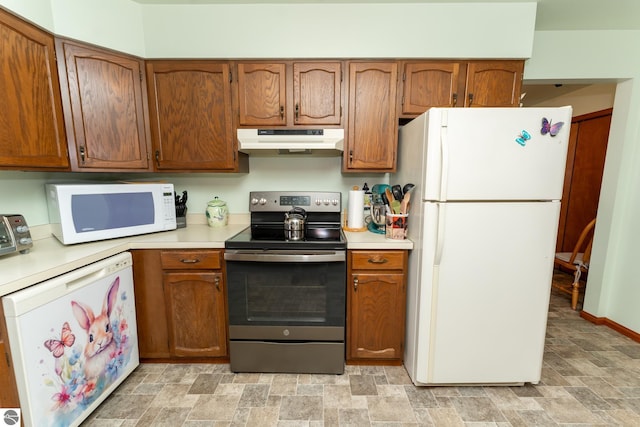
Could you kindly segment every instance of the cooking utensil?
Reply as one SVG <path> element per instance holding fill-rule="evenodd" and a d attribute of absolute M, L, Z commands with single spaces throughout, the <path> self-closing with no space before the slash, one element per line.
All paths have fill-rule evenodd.
<path fill-rule="evenodd" d="M 391 188 L 391 190 L 395 200 L 400 201 L 401 201 L 403 197 L 403 193 L 402 186 L 398 185 L 393 185 Z"/>
<path fill-rule="evenodd" d="M 393 195 L 390 189 L 391 188 L 386 188 L 384 193 L 387 199 L 389 205 L 395 200 Z"/>
<path fill-rule="evenodd" d="M 408 213 L 411 195 L 410 193 L 406 193 L 403 197 L 400 208 L 400 213 L 404 214 Z"/>
<path fill-rule="evenodd" d="M 407 195 L 406 194 L 411 192 L 415 187 L 415 185 L 411 183 L 406 183 L 402 189 L 403 195 Z"/>

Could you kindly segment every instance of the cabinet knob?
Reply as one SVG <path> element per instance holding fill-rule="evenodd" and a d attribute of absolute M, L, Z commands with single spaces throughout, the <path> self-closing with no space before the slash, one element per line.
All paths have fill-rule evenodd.
<path fill-rule="evenodd" d="M 297 121 L 299 117 L 299 105 L 297 102 L 295 105 L 295 120 Z"/>
<path fill-rule="evenodd" d="M 222 290 L 220 288 L 220 277 L 218 276 L 216 276 L 214 280 L 214 281 L 217 291 L 218 291 Z"/>
<path fill-rule="evenodd" d="M 79 149 L 81 159 L 81 163 L 84 164 L 85 162 L 85 148 L 84 146 L 80 146 Z"/>
<path fill-rule="evenodd" d="M 470 107 L 472 105 L 474 97 L 473 93 L 469 93 L 468 98 L 469 98 L 469 102 L 468 106 Z"/>
<path fill-rule="evenodd" d="M 284 118 L 284 106 L 281 105 L 280 108 L 280 115 L 281 119 Z"/>
<path fill-rule="evenodd" d="M 359 280 L 357 276 L 355 276 L 353 280 L 354 291 L 357 291 L 358 286 L 359 282 Z"/>
<path fill-rule="evenodd" d="M 452 95 L 453 107 L 456 107 L 457 105 L 457 97 L 458 99 L 457 93 L 453 93 Z"/>

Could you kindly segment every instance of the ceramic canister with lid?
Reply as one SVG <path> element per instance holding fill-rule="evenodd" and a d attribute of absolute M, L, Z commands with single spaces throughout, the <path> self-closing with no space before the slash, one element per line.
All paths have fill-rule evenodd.
<path fill-rule="evenodd" d="M 222 227 L 228 225 L 228 210 L 226 202 L 221 200 L 216 196 L 213 200 L 209 201 L 207 207 L 206 212 L 207 222 L 210 227 Z"/>

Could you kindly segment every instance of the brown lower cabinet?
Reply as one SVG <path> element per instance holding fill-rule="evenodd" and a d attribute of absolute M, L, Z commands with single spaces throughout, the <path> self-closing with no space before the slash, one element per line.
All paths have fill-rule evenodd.
<path fill-rule="evenodd" d="M 382 364 L 402 364 L 404 346 L 406 297 L 406 284 L 407 250 L 349 250 L 348 255 L 347 313 L 347 363 L 371 363 L 377 361 Z"/>
<path fill-rule="evenodd" d="M 145 359 L 213 359 L 228 360 L 226 290 L 223 257 L 223 250 L 157 250 L 132 250 L 134 266 L 134 279 L 140 358 Z"/>

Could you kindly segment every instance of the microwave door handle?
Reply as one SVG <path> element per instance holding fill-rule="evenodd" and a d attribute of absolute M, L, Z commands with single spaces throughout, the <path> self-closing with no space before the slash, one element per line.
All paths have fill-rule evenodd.
<path fill-rule="evenodd" d="M 277 263 L 294 262 L 304 263 L 323 262 L 342 262 L 346 261 L 346 255 L 344 251 L 288 251 L 284 252 L 254 251 L 246 251 L 241 250 L 237 251 L 226 251 L 223 258 L 228 261 L 257 262 L 273 262 Z"/>

